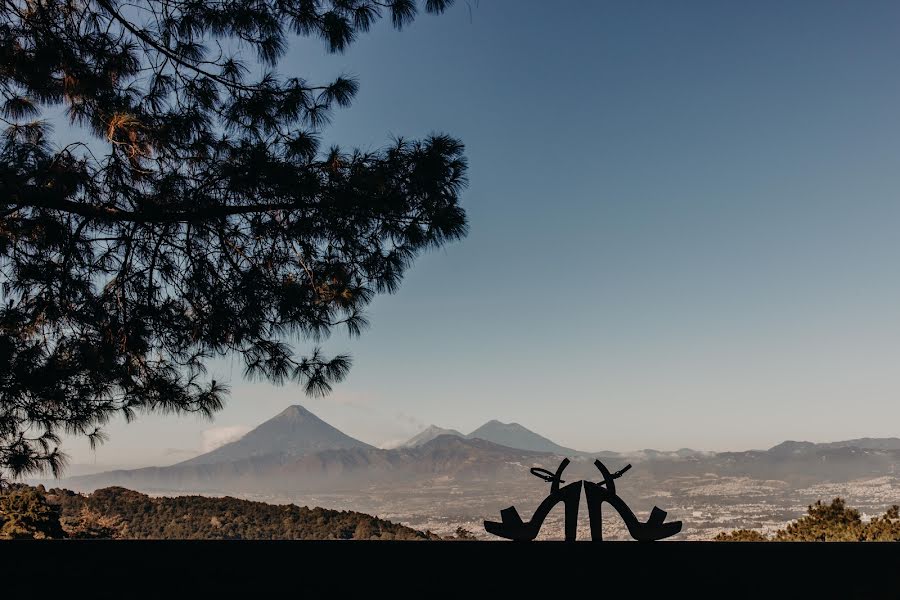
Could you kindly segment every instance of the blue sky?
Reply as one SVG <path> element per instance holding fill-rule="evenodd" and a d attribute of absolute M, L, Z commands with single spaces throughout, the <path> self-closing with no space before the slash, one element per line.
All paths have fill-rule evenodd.
<path fill-rule="evenodd" d="M 153 417 L 109 428 L 113 438 L 93 455 L 78 441 L 66 445 L 76 464 L 163 464 L 196 452 L 211 438 L 256 424 L 298 401 L 350 434 L 375 444 L 409 437 L 429 423 L 469 431 L 490 418 L 519 422 L 563 444 L 587 450 L 692 447 L 715 450 L 767 447 L 785 439 L 832 440 L 864 436 L 900 436 L 900 93 L 900 4 L 893 2 L 540 2 L 485 0 L 460 3 L 441 17 L 423 15 L 402 33 L 380 25 L 340 56 L 327 55 L 316 41 L 299 40 L 278 69 L 319 82 L 346 71 L 359 77 L 361 89 L 353 107 L 336 113 L 324 139 L 347 147 L 380 148 L 394 135 L 420 137 L 434 131 L 448 132 L 466 143 L 471 183 L 462 200 L 472 224 L 468 238 L 418 259 L 396 295 L 379 297 L 370 308 L 371 328 L 358 339 L 332 338 L 325 348 L 353 353 L 355 365 L 348 380 L 327 399 L 307 399 L 297 387 L 242 382 L 239 361 L 219 361 L 212 373 L 232 383 L 233 396 L 215 422 Z"/>

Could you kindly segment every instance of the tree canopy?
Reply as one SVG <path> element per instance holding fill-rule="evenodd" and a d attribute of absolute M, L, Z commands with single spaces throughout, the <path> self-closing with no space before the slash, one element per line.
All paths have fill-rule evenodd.
<path fill-rule="evenodd" d="M 749 541 L 753 542 L 772 541 L 787 542 L 800 541 L 807 542 L 824 541 L 900 541 L 900 506 L 896 505 L 889 507 L 883 516 L 876 516 L 864 523 L 858 510 L 847 507 L 843 498 L 834 498 L 830 504 L 818 500 L 814 505 L 809 505 L 807 514 L 777 531 L 772 538 L 755 530 L 741 529 L 717 535 L 714 541 Z"/>
<path fill-rule="evenodd" d="M 60 512 L 58 508 L 48 503 L 45 497 L 43 488 L 20 487 L 0 492 L 0 539 L 43 539 L 64 537 L 65 533 L 60 523 Z"/>
<path fill-rule="evenodd" d="M 0 152 L 0 476 L 59 469 L 65 458 L 57 448 L 62 432 L 103 440 L 102 425 L 117 413 L 131 420 L 138 411 L 212 414 L 222 406 L 228 387 L 205 374 L 209 358 L 229 354 L 242 356 L 246 376 L 300 383 L 309 394 L 323 394 L 344 377 L 351 363 L 347 355 L 327 357 L 315 346 L 303 355 L 293 352 L 296 341 L 316 343 L 339 327 L 356 336 L 367 325 L 364 310 L 375 294 L 395 291 L 406 268 L 421 251 L 464 236 L 468 226 L 458 198 L 467 181 L 463 144 L 448 135 L 435 134 L 420 140 L 397 140 L 376 151 L 320 147 L 319 136 L 333 109 L 349 105 L 359 86 L 345 75 L 323 84 L 277 74 L 275 68 L 294 35 L 320 38 L 330 52 L 341 52 L 383 16 L 399 29 L 411 22 L 419 9 L 440 14 L 452 3 L 446 0 L 298 0 L 4 0 L 0 9 L 0 87 L 3 131 Z M 60 114 L 69 122 L 64 131 L 84 133 L 73 142 L 51 127 Z"/>

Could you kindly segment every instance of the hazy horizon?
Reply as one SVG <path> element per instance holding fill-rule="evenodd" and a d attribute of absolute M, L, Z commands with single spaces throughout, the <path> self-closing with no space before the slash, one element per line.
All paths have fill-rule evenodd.
<path fill-rule="evenodd" d="M 192 417 L 141 416 L 129 426 L 117 421 L 108 426 L 109 440 L 92 453 L 83 439 L 64 443 L 74 465 L 137 466 L 177 463 L 298 403 L 349 435 L 378 446 L 409 438 L 429 424 L 469 432 L 489 419 L 518 422 L 562 445 L 587 450 L 673 449 L 736 450 L 770 447 L 784 440 L 828 441 L 900 435 L 900 277 L 895 266 L 900 260 L 900 145 L 899 4 L 888 2 L 760 2 L 588 3 L 551 11 L 541 2 L 460 3 L 442 17 L 423 16 L 399 33 L 382 22 L 342 55 L 328 56 L 317 39 L 296 43 L 278 71 L 316 81 L 349 71 L 362 85 L 352 108 L 337 111 L 323 142 L 366 148 L 381 147 L 394 135 L 414 137 L 440 130 L 465 142 L 471 182 L 462 199 L 472 227 L 468 238 L 418 259 L 395 295 L 376 298 L 369 314 L 372 325 L 359 339 L 333 338 L 324 345 L 327 352 L 350 352 L 355 360 L 349 378 L 325 399 L 306 399 L 299 388 L 243 381 L 239 359 L 216 360 L 209 375 L 232 386 L 231 398 L 213 423 Z"/>
<path fill-rule="evenodd" d="M 276 413 L 251 426 L 237 425 L 217 426 L 208 422 L 209 427 L 200 430 L 201 442 L 197 449 L 182 449 L 166 448 L 162 450 L 163 461 L 150 459 L 118 462 L 98 462 L 95 456 L 101 456 L 103 452 L 96 452 L 93 460 L 89 462 L 70 461 L 62 478 L 107 470 L 138 468 L 149 466 L 168 466 L 211 451 L 226 444 L 237 440 L 250 431 L 270 418 L 275 417 Z M 729 447 L 712 449 L 693 446 L 665 447 L 637 447 L 625 448 L 572 446 L 564 440 L 550 439 L 560 445 L 570 447 L 580 452 L 592 452 L 611 451 L 625 453 L 647 450 L 673 451 L 685 448 L 705 452 L 760 450 L 767 450 L 773 446 L 787 441 L 810 442 L 819 443 L 845 441 L 858 438 L 826 439 L 793 439 L 787 438 L 776 443 L 758 447 Z M 434 425 L 443 429 L 454 429 L 465 435 L 469 435 L 476 429 L 491 420 L 496 420 L 506 424 L 515 423 L 542 435 L 541 431 L 512 420 L 489 419 L 470 429 L 434 424 L 424 425 L 406 438 L 378 442 L 360 437 L 356 438 L 377 448 L 386 450 L 395 449 L 417 434 Z M 46 481 L 46 475 L 28 478 L 35 481 Z M 327 423 L 342 430 L 333 423 Z M 289 404 L 285 409 L 296 404 Z M 857 436 L 861 438 L 874 436 Z"/>

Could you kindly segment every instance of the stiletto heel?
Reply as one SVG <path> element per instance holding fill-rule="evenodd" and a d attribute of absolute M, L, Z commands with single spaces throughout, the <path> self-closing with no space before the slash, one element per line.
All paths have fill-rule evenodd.
<path fill-rule="evenodd" d="M 575 541 L 577 530 L 577 519 L 583 481 L 578 481 L 560 488 L 560 484 L 565 482 L 561 479 L 562 473 L 571 461 L 567 458 L 562 461 L 555 474 L 541 468 L 531 468 L 532 474 L 551 483 L 551 491 L 537 509 L 529 522 L 524 523 L 515 507 L 511 507 L 501 510 L 501 522 L 484 521 L 485 531 L 504 538 L 519 541 L 531 541 L 536 537 L 544 520 L 554 506 L 559 502 L 563 502 L 565 506 L 565 541 Z"/>
<path fill-rule="evenodd" d="M 564 525 L 565 533 L 565 541 L 570 542 L 576 541 L 577 535 L 577 523 L 580 504 L 580 499 L 583 482 L 580 481 L 575 484 L 571 484 L 567 486 L 573 489 L 572 497 L 564 500 L 565 504 L 565 521 Z"/>
<path fill-rule="evenodd" d="M 622 476 L 632 466 L 629 465 L 612 475 L 601 461 L 595 459 L 595 466 L 600 470 L 604 477 L 604 481 L 600 483 L 585 481 L 584 486 L 589 513 L 592 541 L 602 541 L 602 502 L 608 502 L 621 516 L 629 532 L 634 539 L 640 541 L 656 541 L 676 534 L 681 531 L 682 525 L 680 521 L 664 523 L 667 513 L 655 506 L 646 522 L 640 522 L 631 510 L 616 493 L 614 480 Z"/>
<path fill-rule="evenodd" d="M 596 484 L 592 482 L 584 482 L 584 487 L 589 517 L 591 536 L 591 541 L 603 541 L 602 520 L 602 500 L 597 499 L 595 491 Z"/>

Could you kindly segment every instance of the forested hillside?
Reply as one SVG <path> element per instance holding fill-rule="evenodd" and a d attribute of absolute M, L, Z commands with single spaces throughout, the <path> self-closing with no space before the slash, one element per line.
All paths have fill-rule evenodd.
<path fill-rule="evenodd" d="M 842 498 L 835 498 L 830 504 L 819 501 L 808 507 L 808 514 L 778 530 L 771 537 L 760 531 L 744 529 L 719 534 L 714 541 L 761 542 L 767 541 L 788 542 L 830 542 L 900 541 L 900 505 L 894 505 L 888 508 L 883 516 L 875 516 L 865 522 L 858 510 L 848 507 Z"/>
<path fill-rule="evenodd" d="M 317 540 L 342 539 L 420 540 L 439 539 L 437 535 L 416 530 L 362 513 L 256 502 L 227 497 L 184 496 L 155 498 L 120 487 L 103 488 L 87 496 L 63 489 L 46 490 L 42 487 L 16 486 L 0 494 L 0 538 L 43 537 L 146 539 L 264 539 Z"/>

